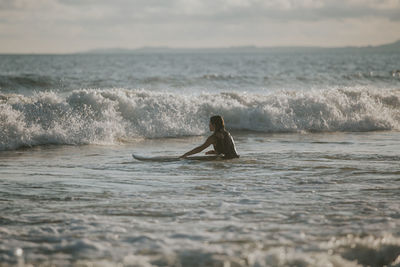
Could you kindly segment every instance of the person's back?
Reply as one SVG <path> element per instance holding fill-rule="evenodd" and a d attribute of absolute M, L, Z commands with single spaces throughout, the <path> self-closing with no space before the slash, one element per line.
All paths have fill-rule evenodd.
<path fill-rule="evenodd" d="M 222 155 L 226 159 L 238 158 L 239 156 L 236 151 L 235 144 L 232 137 L 228 131 L 226 131 L 223 118 L 219 115 L 211 116 L 209 126 L 210 130 L 215 132 L 210 136 L 207 139 L 203 144 L 187 152 L 180 157 L 183 158 L 200 152 L 211 145 L 214 145 L 214 150 L 206 152 L 207 155 L 213 154 Z"/>
<path fill-rule="evenodd" d="M 216 145 L 214 145 L 214 149 L 217 153 L 218 154 L 223 154 L 225 158 L 229 159 L 234 158 L 238 158 L 239 156 L 236 150 L 234 141 L 232 137 L 229 132 L 224 129 L 222 129 L 219 131 L 214 133 L 214 137 L 215 136 L 217 140 Z"/>

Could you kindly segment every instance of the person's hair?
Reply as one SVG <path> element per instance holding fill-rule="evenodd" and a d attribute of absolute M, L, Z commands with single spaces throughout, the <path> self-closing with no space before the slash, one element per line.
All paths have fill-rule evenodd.
<path fill-rule="evenodd" d="M 210 122 L 213 124 L 215 128 L 214 132 L 221 131 L 219 130 L 224 130 L 225 128 L 224 121 L 222 117 L 223 116 L 217 115 L 210 117 Z"/>

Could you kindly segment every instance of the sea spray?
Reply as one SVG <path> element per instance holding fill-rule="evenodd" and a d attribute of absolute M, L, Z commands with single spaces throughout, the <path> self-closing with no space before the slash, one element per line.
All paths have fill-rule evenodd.
<path fill-rule="evenodd" d="M 201 135 L 207 132 L 208 118 L 214 114 L 221 114 L 225 119 L 227 126 L 230 130 L 245 130 L 272 133 L 309 131 L 313 132 L 399 130 L 400 116 L 400 90 L 348 89 L 337 89 L 302 91 L 282 91 L 265 94 L 235 93 L 209 93 L 186 95 L 177 93 L 151 92 L 140 90 L 112 89 L 97 90 L 93 89 L 77 90 L 65 95 L 53 92 L 42 92 L 29 96 L 14 94 L 0 94 L 0 150 L 15 149 L 24 146 L 55 144 L 107 144 L 137 138 L 156 138 Z"/>

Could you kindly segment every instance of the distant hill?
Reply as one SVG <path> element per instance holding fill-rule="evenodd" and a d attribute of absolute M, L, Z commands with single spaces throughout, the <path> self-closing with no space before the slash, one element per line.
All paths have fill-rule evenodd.
<path fill-rule="evenodd" d="M 328 51 L 359 51 L 382 52 L 400 52 L 400 40 L 392 43 L 376 46 L 369 46 L 357 47 L 353 46 L 345 47 L 314 47 L 310 46 L 308 47 L 304 46 L 282 47 L 267 47 L 245 46 L 232 47 L 214 48 L 181 48 L 159 47 L 144 47 L 135 49 L 115 48 L 94 49 L 82 53 L 87 54 L 139 54 L 162 53 L 248 53 L 271 52 L 305 52 Z"/>
<path fill-rule="evenodd" d="M 379 49 L 387 51 L 399 51 L 400 53 L 400 40 L 397 41 L 393 43 L 386 44 L 374 47 L 371 48 L 377 49 Z M 368 47 L 370 48 L 372 47 Z"/>
<path fill-rule="evenodd" d="M 392 43 L 376 46 L 370 46 L 358 47 L 354 47 L 348 46 L 350 47 L 335 48 L 331 48 L 331 49 L 350 50 L 366 51 L 375 52 L 400 52 L 400 40 L 397 41 Z"/>

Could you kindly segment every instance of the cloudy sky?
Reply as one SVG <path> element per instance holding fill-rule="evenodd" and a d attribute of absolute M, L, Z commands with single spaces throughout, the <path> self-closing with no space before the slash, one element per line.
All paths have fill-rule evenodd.
<path fill-rule="evenodd" d="M 145 46 L 196 47 L 217 47 L 251 45 L 264 46 L 287 46 L 308 45 L 317 46 L 376 45 L 400 40 L 400 0 L 0 0 L 0 53 L 65 53 L 81 51 L 96 48 L 136 48 Z"/>

